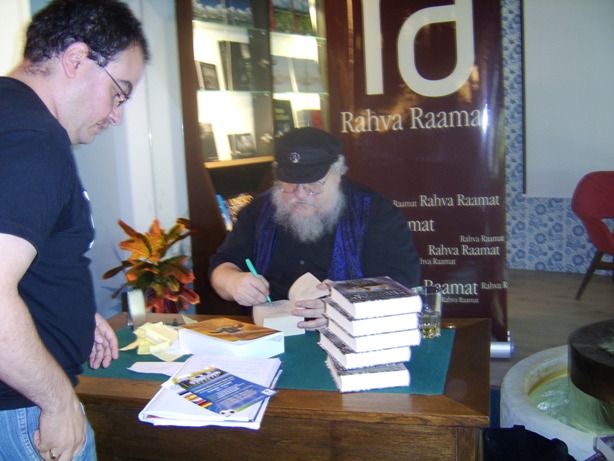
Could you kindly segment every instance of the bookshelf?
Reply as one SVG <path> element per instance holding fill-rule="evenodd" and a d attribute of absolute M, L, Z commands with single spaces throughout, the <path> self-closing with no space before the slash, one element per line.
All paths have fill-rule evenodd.
<path fill-rule="evenodd" d="M 192 256 L 196 280 L 193 286 L 203 300 L 197 308 L 198 313 L 217 314 L 243 314 L 241 308 L 218 297 L 208 281 L 209 259 L 223 241 L 228 232 L 218 208 L 217 195 L 226 198 L 245 193 L 257 194 L 269 188 L 273 180 L 272 169 L 275 139 L 289 129 L 302 126 L 329 127 L 326 52 L 322 0 L 175 0 L 176 9 L 184 138 L 190 219 L 199 232 L 192 237 Z"/>

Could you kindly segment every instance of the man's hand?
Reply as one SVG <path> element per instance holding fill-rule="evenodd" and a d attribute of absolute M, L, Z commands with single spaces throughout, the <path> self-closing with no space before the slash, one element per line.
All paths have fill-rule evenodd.
<path fill-rule="evenodd" d="M 269 282 L 261 275 L 256 277 L 249 272 L 245 272 L 233 263 L 223 263 L 214 269 L 211 276 L 211 282 L 215 290 L 222 298 L 230 301 L 234 301 L 243 306 L 251 306 L 265 303 L 269 294 Z"/>
<path fill-rule="evenodd" d="M 231 277 L 229 286 L 232 297 L 238 304 L 245 306 L 251 306 L 267 302 L 266 296 L 269 296 L 269 283 L 262 275 L 255 276 L 248 272 L 235 272 Z"/>
<path fill-rule="evenodd" d="M 113 330 L 105 319 L 100 314 L 96 313 L 95 319 L 96 323 L 94 342 L 89 359 L 89 364 L 92 369 L 96 369 L 100 367 L 101 364 L 104 369 L 110 365 L 112 359 L 117 359 L 119 354 L 117 338 Z"/>
<path fill-rule="evenodd" d="M 68 461 L 74 458 L 74 456 L 80 452 L 85 442 L 86 424 L 86 420 L 81 406 L 75 395 L 70 402 L 66 402 L 62 407 L 53 412 L 42 410 L 39 421 L 39 429 L 35 431 L 34 438 L 34 443 L 44 460 Z"/>
<path fill-rule="evenodd" d="M 306 329 L 308 331 L 312 331 L 327 325 L 327 319 L 322 315 L 324 314 L 326 305 L 324 300 L 319 298 L 320 299 L 306 300 L 300 300 L 295 303 L 296 308 L 291 311 L 292 315 L 305 318 L 305 320 L 298 322 L 297 327 Z M 322 283 L 317 286 L 318 289 L 326 289 L 327 287 L 326 283 Z"/>

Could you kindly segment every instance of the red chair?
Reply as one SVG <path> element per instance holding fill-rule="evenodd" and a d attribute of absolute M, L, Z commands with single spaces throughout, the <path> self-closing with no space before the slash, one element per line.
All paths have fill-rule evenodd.
<path fill-rule="evenodd" d="M 586 229 L 589 238 L 597 250 L 589 266 L 575 298 L 578 301 L 596 269 L 614 270 L 614 262 L 601 261 L 605 254 L 614 256 L 614 234 L 603 221 L 605 219 L 614 218 L 614 171 L 598 171 L 586 174 L 577 185 L 572 198 L 571 205 L 572 210 L 578 217 Z"/>

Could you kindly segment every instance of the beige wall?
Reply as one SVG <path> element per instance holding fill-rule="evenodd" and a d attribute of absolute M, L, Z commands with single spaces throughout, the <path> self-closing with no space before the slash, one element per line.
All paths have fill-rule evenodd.
<path fill-rule="evenodd" d="M 25 34 L 25 30 L 30 18 L 30 4 L 29 0 L 4 0 L 2 3 L 2 12 L 0 15 L 0 75 L 4 75 L 20 61 L 23 49 L 23 38 Z"/>

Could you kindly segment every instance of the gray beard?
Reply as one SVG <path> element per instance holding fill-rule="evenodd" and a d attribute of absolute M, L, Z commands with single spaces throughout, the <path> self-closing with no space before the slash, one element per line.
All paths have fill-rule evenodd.
<path fill-rule="evenodd" d="M 282 227 L 289 232 L 291 236 L 303 243 L 312 243 L 316 241 L 326 234 L 332 232 L 335 228 L 346 203 L 345 197 L 338 188 L 335 197 L 332 198 L 335 204 L 331 207 L 318 209 L 316 213 L 308 217 L 298 216 L 292 212 L 293 205 L 298 201 L 294 198 L 291 202 L 287 203 L 282 200 L 282 192 L 277 190 L 273 191 L 272 198 L 275 208 L 274 219 L 277 225 Z"/>

